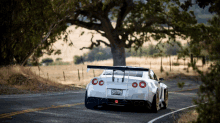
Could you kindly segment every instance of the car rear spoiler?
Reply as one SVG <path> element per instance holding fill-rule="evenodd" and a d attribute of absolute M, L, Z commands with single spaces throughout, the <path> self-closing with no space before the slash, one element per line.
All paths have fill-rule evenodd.
<path fill-rule="evenodd" d="M 124 67 L 120 66 L 99 66 L 87 65 L 87 71 L 89 71 L 91 69 L 106 69 L 115 70 L 119 70 L 126 71 L 124 70 L 137 71 L 149 71 L 149 69 L 147 68 L 133 68 L 125 66 Z"/>
<path fill-rule="evenodd" d="M 116 70 L 120 70 L 124 72 L 124 77 L 123 75 L 122 83 L 124 81 L 125 71 L 125 70 L 134 71 L 149 71 L 149 69 L 147 68 L 133 68 L 126 66 L 99 66 L 87 65 L 87 72 L 91 69 L 106 69 L 115 71 Z M 113 74 L 112 80 L 114 83 L 114 71 Z"/>

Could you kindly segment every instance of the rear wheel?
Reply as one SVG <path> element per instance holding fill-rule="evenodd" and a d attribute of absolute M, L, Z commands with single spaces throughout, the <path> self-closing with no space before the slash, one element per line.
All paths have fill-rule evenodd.
<path fill-rule="evenodd" d="M 165 89 L 164 92 L 164 98 L 163 105 L 164 107 L 162 108 L 166 109 L 168 106 L 168 89 Z"/>
<path fill-rule="evenodd" d="M 88 109 L 93 109 L 97 106 L 95 102 L 89 102 L 87 95 L 87 91 L 86 91 L 85 96 L 85 100 L 84 104 L 85 102 L 85 107 Z"/>
<path fill-rule="evenodd" d="M 160 108 L 159 103 L 159 93 L 157 90 L 157 92 L 154 96 L 152 104 L 151 110 L 153 113 L 157 113 Z"/>

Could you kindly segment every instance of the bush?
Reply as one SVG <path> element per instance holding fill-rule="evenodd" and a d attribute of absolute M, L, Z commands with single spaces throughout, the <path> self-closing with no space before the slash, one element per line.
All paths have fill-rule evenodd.
<path fill-rule="evenodd" d="M 203 122 L 205 123 L 209 122 L 212 123 L 216 123 L 220 121 L 220 82 L 219 83 L 220 77 L 220 61 L 218 61 L 215 65 L 211 65 L 210 67 L 210 71 L 205 74 L 204 74 L 200 71 L 197 69 L 201 76 L 201 79 L 203 83 L 200 87 L 198 93 L 198 99 L 193 101 L 199 106 L 195 108 L 199 114 L 197 121 L 199 123 Z"/>
<path fill-rule="evenodd" d="M 51 58 L 46 58 L 42 59 L 42 62 L 40 63 L 44 63 L 48 64 L 53 62 L 53 59 Z"/>
<path fill-rule="evenodd" d="M 82 63 L 82 61 L 81 56 L 75 55 L 74 58 L 74 64 L 78 64 Z"/>
<path fill-rule="evenodd" d="M 181 88 L 182 91 L 183 86 L 184 88 L 185 82 L 178 82 L 177 85 L 180 89 Z"/>
<path fill-rule="evenodd" d="M 175 63 L 172 63 L 172 65 L 177 66 L 181 65 L 177 62 L 173 62 Z"/>
<path fill-rule="evenodd" d="M 56 61 L 62 61 L 62 58 L 56 58 Z"/>

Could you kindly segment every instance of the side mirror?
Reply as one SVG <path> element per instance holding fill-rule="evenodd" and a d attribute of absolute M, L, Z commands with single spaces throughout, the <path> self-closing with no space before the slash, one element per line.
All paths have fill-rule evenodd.
<path fill-rule="evenodd" d="M 159 78 L 159 81 L 165 80 L 163 78 Z"/>

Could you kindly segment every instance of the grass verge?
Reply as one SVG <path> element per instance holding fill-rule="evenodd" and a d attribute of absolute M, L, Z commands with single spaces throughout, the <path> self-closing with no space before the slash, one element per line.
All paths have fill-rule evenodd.
<path fill-rule="evenodd" d="M 0 93 L 1 95 L 6 94 L 16 94 L 33 93 L 56 92 L 63 91 L 76 90 L 80 90 L 81 88 L 73 86 L 74 85 L 64 85 L 53 81 L 49 79 L 43 78 L 38 75 L 37 75 L 31 71 L 31 70 L 26 67 L 18 66 L 7 66 L 5 67 L 1 67 L 0 70 Z"/>
<path fill-rule="evenodd" d="M 190 123 L 197 120 L 198 114 L 195 109 L 188 109 L 190 110 L 186 111 L 183 113 L 179 115 L 179 119 L 177 119 L 176 123 Z"/>

